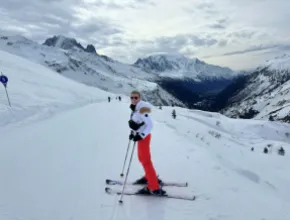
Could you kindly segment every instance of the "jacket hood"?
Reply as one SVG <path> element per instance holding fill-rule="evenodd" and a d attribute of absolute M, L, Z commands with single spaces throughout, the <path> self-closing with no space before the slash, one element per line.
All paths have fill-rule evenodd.
<path fill-rule="evenodd" d="M 150 109 L 150 112 L 152 110 L 153 106 L 153 105 L 147 102 L 141 100 L 141 101 L 138 102 L 135 109 L 136 111 L 140 111 L 140 110 L 145 108 L 146 109 Z"/>

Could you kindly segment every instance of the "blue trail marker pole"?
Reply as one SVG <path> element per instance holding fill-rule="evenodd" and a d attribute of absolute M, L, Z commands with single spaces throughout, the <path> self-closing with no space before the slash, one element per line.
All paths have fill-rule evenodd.
<path fill-rule="evenodd" d="M 2 74 L 1 72 L 0 81 L 3 85 L 5 89 L 8 102 L 10 107 L 11 107 L 11 103 L 9 97 L 7 89 L 8 77 L 4 75 L 3 76 L 3 72 Z"/>

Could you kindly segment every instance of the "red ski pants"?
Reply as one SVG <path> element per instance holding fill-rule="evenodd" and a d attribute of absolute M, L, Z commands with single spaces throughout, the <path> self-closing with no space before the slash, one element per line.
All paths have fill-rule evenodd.
<path fill-rule="evenodd" d="M 138 141 L 138 158 L 143 167 L 143 168 L 145 172 L 145 176 L 148 182 L 148 187 L 150 190 L 154 190 L 159 189 L 158 176 L 157 178 L 156 172 L 154 168 L 153 164 L 151 160 L 150 148 L 151 134 L 149 134 L 142 140 Z"/>

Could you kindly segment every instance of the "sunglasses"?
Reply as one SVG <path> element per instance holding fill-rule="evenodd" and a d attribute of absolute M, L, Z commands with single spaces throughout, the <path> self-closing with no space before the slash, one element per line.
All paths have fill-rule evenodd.
<path fill-rule="evenodd" d="M 136 97 L 133 96 L 129 98 L 131 98 L 131 100 L 136 99 L 134 100 L 138 100 L 139 97 L 134 96 Z"/>

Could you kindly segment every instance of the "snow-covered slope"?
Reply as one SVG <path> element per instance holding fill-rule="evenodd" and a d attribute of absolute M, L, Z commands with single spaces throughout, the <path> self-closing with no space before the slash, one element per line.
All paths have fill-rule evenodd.
<path fill-rule="evenodd" d="M 238 92 L 234 94 L 227 102 L 231 104 L 221 111 L 227 115 L 233 117 L 237 117 L 242 115 L 246 115 L 260 119 L 264 119 L 285 120 L 290 113 L 290 55 L 284 55 L 268 61 L 263 65 L 262 65 L 253 73 L 243 79 L 243 83 L 237 85 Z"/>
<path fill-rule="evenodd" d="M 87 85 L 96 87 L 109 92 L 128 95 L 134 88 L 145 92 L 147 98 L 148 96 L 151 102 L 157 105 L 161 104 L 165 104 L 169 105 L 174 104 L 184 106 L 182 103 L 156 84 L 154 81 L 154 76 L 145 72 L 138 68 L 115 61 L 105 56 L 101 56 L 94 52 L 94 48 L 90 45 L 85 49 L 74 39 L 66 38 L 62 36 L 58 36 L 53 38 L 47 39 L 43 45 L 37 43 L 20 36 L 2 36 L 0 39 L 0 49 L 4 50 L 9 52 L 26 58 L 30 60 L 46 66 L 65 76 Z"/>
<path fill-rule="evenodd" d="M 7 89 L 11 102 L 12 108 L 9 107 L 4 87 L 0 83 L 0 127 L 15 122 L 20 122 L 28 118 L 32 121 L 35 120 L 39 120 L 39 118 L 35 118 L 35 115 L 43 117 L 48 117 L 56 112 L 74 107 L 81 106 L 94 102 L 106 100 L 107 96 L 111 94 L 96 88 L 86 86 L 62 76 L 41 65 L 29 61 L 25 59 L 0 50 L 0 71 L 9 78 Z"/>
<path fill-rule="evenodd" d="M 187 58 L 180 54 L 170 54 L 164 53 L 166 54 L 161 54 L 151 55 L 145 58 L 137 60 L 134 65 L 141 68 L 145 71 L 152 72 L 161 77 L 182 78 L 186 78 L 194 80 L 198 82 L 203 80 L 226 79 L 230 79 L 234 77 L 235 73 L 231 69 L 214 65 L 208 64 L 196 58 L 192 59 Z"/>
<path fill-rule="evenodd" d="M 0 220 L 61 219 L 88 220 L 103 219 L 174 220 L 178 219 L 189 220 L 195 219 L 204 220 L 262 220 L 290 220 L 290 190 L 289 159 L 290 141 L 289 137 L 290 125 L 277 122 L 231 119 L 219 114 L 164 106 L 162 110 L 154 107 L 152 114 L 154 125 L 151 145 L 152 159 L 161 180 L 186 181 L 190 184 L 185 188 L 163 187 L 168 192 L 197 195 L 197 201 L 185 201 L 159 198 L 124 196 L 124 204 L 119 205 L 117 196 L 107 195 L 104 191 L 106 178 L 118 179 L 121 171 L 128 143 L 129 130 L 127 123 L 130 113 L 128 97 L 124 97 L 120 103 L 114 99 L 109 104 L 106 99 L 108 93 L 75 82 L 53 73 L 45 68 L 1 51 L 1 65 L 10 77 L 8 88 L 13 104 L 19 111 L 10 112 L 5 99 L 0 99 L 1 114 L 0 175 Z M 135 180 L 144 174 L 135 153 L 129 175 L 129 180 Z M 55 104 L 68 107 L 62 114 L 47 115 L 43 121 L 43 112 L 49 112 Z M 30 111 L 30 117 L 23 117 L 28 108 L 33 109 L 36 102 L 38 111 Z M 280 156 L 275 152 L 282 146 L 286 151 L 286 156 Z M 263 154 L 263 148 L 271 146 L 270 154 Z M 76 109 L 80 101 L 89 105 Z M 178 117 L 174 120 L 171 115 L 174 108 Z M 22 118 L 21 123 L 12 123 L 16 118 Z M 4 118 L 10 125 L 1 123 Z M 56 108 L 55 113 L 62 109 Z M 135 190 L 139 187 L 129 187 Z"/>

